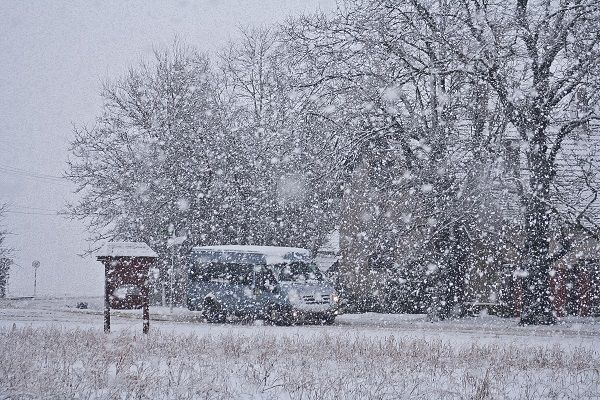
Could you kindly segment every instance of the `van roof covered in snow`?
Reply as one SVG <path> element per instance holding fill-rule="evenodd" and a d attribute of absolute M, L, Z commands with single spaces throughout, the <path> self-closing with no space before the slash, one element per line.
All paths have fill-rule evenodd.
<path fill-rule="evenodd" d="M 245 254 L 256 254 L 264 256 L 267 264 L 273 264 L 284 263 L 292 261 L 308 261 L 312 258 L 310 250 L 294 247 L 261 246 L 245 245 L 221 245 L 217 246 L 208 246 L 194 247 L 192 251 L 197 253 L 204 252 L 230 253 Z"/>

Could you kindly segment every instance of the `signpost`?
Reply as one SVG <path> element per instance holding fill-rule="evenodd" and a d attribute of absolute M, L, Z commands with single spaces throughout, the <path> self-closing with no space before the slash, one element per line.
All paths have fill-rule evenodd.
<path fill-rule="evenodd" d="M 35 299 L 36 295 L 37 279 L 37 269 L 38 269 L 40 265 L 40 261 L 36 260 L 35 259 L 32 263 L 32 267 L 34 268 L 34 287 L 33 296 Z"/>

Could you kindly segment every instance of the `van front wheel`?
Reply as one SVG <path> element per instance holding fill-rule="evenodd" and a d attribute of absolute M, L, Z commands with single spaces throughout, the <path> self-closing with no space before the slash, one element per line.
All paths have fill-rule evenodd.
<path fill-rule="evenodd" d="M 273 308 L 269 310 L 267 317 L 268 322 L 274 325 L 283 326 L 288 326 L 292 324 L 292 323 L 291 319 L 282 312 L 281 311 L 274 308 Z"/>
<path fill-rule="evenodd" d="M 224 310 L 217 303 L 213 301 L 209 301 L 204 303 L 203 311 L 204 317 L 208 323 L 224 323 L 226 320 L 226 314 Z"/>

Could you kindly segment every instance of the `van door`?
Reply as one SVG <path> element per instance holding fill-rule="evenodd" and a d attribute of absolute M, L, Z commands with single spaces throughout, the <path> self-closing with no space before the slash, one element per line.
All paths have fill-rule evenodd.
<path fill-rule="evenodd" d="M 231 314 L 243 317 L 252 312 L 254 308 L 254 301 L 252 291 L 254 284 L 254 273 L 252 265 L 246 264 L 231 264 L 227 264 L 230 276 L 230 284 L 227 289 L 228 306 Z"/>
<path fill-rule="evenodd" d="M 255 269 L 255 284 L 253 292 L 254 293 L 255 309 L 255 313 L 258 317 L 263 318 L 268 315 L 269 311 L 276 302 L 276 293 L 277 281 L 272 271 L 267 267 L 263 265 Z"/>

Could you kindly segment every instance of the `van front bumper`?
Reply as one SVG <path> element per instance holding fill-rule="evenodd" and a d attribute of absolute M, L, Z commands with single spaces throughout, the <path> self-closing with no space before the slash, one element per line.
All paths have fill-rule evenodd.
<path fill-rule="evenodd" d="M 329 321 L 334 319 L 338 315 L 338 310 L 334 309 L 325 310 L 317 311 L 309 311 L 297 309 L 292 309 L 288 317 L 292 323 L 320 323 Z"/>

